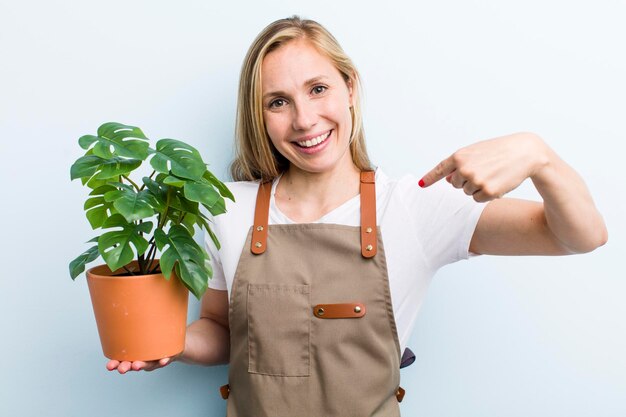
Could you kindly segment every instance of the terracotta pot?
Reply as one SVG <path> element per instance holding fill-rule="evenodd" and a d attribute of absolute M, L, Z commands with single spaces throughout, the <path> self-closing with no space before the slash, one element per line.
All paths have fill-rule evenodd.
<path fill-rule="evenodd" d="M 87 270 L 87 279 L 96 321 L 104 355 L 111 359 L 132 361 L 137 360 L 153 360 L 176 355 L 184 349 L 189 291 L 173 273 L 169 281 L 161 274 L 130 276 L 111 276 L 126 272 L 122 269 L 113 273 L 105 264 Z M 136 261 L 129 265 L 129 269 L 138 269 Z"/>

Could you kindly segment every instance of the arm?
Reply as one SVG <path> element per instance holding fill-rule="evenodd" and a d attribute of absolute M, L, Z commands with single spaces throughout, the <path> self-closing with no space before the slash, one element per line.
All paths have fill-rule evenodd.
<path fill-rule="evenodd" d="M 179 361 L 187 363 L 207 365 L 214 365 L 227 363 L 229 358 L 228 296 L 226 291 L 208 289 L 202 299 L 200 318 L 187 327 L 184 351 L 175 357 L 169 358 L 163 358 L 157 361 L 137 361 L 131 362 L 127 361 L 121 362 L 114 360 L 109 361 L 106 366 L 109 371 L 118 370 L 119 373 L 123 374 L 131 370 L 136 371 L 151 371 L 165 366 L 174 361 Z"/>
<path fill-rule="evenodd" d="M 188 326 L 185 345 L 185 349 L 179 358 L 182 362 L 205 365 L 211 365 L 224 364 L 228 363 L 230 346 L 228 314 L 229 306 L 227 291 L 208 289 L 203 297 L 201 307 L 200 318 Z"/>
<path fill-rule="evenodd" d="M 470 246 L 470 251 L 483 254 L 510 255 L 559 255 L 591 251 L 607 241 L 607 232 L 602 217 L 596 209 L 588 189 L 578 174 L 555 154 L 537 135 L 529 133 L 519 133 L 473 144 L 456 152 L 424 176 L 420 182 L 420 186 L 428 186 L 445 177 L 455 188 L 459 188 L 479 202 L 491 201 L 484 210 L 474 233 Z M 512 199 L 501 199 L 500 197 L 520 185 L 527 177 L 531 179 L 545 202 L 541 203 Z"/>

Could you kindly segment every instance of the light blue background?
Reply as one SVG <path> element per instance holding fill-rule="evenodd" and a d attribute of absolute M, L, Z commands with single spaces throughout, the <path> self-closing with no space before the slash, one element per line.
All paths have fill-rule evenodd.
<path fill-rule="evenodd" d="M 121 376 L 105 370 L 85 280 L 70 281 L 66 267 L 93 234 L 81 210 L 86 190 L 69 180 L 69 166 L 81 153 L 76 141 L 82 134 L 93 133 L 100 123 L 113 120 L 140 126 L 153 138 L 174 137 L 196 145 L 220 177 L 225 178 L 231 154 L 238 73 L 245 51 L 256 34 L 270 21 L 296 13 L 318 20 L 334 33 L 362 72 L 365 89 L 365 124 L 372 160 L 393 176 L 409 173 L 420 176 L 456 149 L 472 142 L 523 130 L 536 131 L 585 178 L 609 227 L 610 243 L 592 254 L 562 258 L 511 258 L 481 257 L 446 267 L 435 278 L 410 344 L 418 355 L 417 363 L 401 373 L 407 396 L 401 407 L 405 416 L 571 416 L 626 416 L 626 314 L 623 263 L 626 252 L 624 153 L 626 7 L 623 1 L 482 1 L 450 0 L 425 2 L 301 1 L 226 2 L 194 1 L 0 1 L 0 217 L 2 277 L 0 281 L 0 415 L 9 417 L 219 416 L 225 413 L 217 388 L 226 382 L 226 367 L 208 368 L 177 364 L 156 372 Z M 525 183 L 513 196 L 538 198 L 532 188 Z M 197 303 L 191 304 L 191 315 L 197 315 Z"/>

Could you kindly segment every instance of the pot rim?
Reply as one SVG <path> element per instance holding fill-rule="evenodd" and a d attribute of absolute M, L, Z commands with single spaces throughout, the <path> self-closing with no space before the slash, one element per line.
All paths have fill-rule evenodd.
<path fill-rule="evenodd" d="M 116 273 L 125 273 L 126 271 L 122 268 L 112 271 L 106 263 L 89 268 L 86 272 L 87 277 L 93 278 L 104 279 L 144 279 L 154 277 L 163 277 L 162 272 L 155 273 L 149 274 L 129 275 L 121 276 L 115 276 Z M 130 263 L 124 266 L 129 267 L 133 267 L 137 268 L 139 262 L 135 260 Z M 159 259 L 155 259 L 153 265 L 159 264 Z"/>

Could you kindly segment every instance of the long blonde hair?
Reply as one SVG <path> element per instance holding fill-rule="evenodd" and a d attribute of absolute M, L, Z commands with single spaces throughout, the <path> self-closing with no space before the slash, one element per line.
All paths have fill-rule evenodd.
<path fill-rule="evenodd" d="M 239 87 L 235 136 L 236 136 L 235 158 L 230 167 L 232 178 L 237 181 L 254 180 L 272 180 L 288 168 L 290 162 L 275 149 L 266 131 L 263 115 L 261 81 L 261 65 L 266 55 L 288 42 L 297 39 L 307 39 L 323 54 L 327 56 L 341 74 L 347 84 L 352 86 L 353 104 L 351 108 L 352 128 L 350 139 L 350 150 L 353 161 L 359 170 L 372 169 L 366 148 L 362 120 L 360 97 L 361 84 L 357 69 L 336 40 L 323 26 L 312 20 L 306 20 L 296 16 L 292 17 L 278 20 L 267 26 L 256 38 L 247 53 L 241 70 Z"/>

